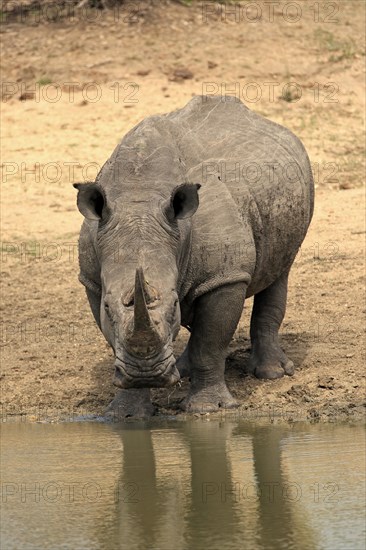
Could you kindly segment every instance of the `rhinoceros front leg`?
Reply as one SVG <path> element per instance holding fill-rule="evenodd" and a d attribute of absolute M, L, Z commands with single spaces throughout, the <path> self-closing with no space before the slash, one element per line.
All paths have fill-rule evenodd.
<path fill-rule="evenodd" d="M 287 297 L 288 271 L 281 276 L 270 286 L 255 296 L 253 309 L 251 319 L 250 334 L 251 338 L 251 354 L 249 366 L 249 372 L 254 373 L 257 378 L 273 379 L 282 377 L 284 374 L 291 375 L 294 373 L 294 364 L 287 357 L 280 347 L 279 343 L 278 334 L 279 329 L 285 314 Z"/>
<path fill-rule="evenodd" d="M 233 408 L 239 405 L 229 392 L 224 379 L 225 361 L 229 344 L 239 321 L 243 308 L 247 284 L 242 282 L 220 287 L 202 296 L 196 300 L 191 334 L 186 355 L 189 360 L 190 369 L 191 387 L 189 395 L 181 402 L 181 408 L 188 412 L 212 412 L 221 408 Z"/>

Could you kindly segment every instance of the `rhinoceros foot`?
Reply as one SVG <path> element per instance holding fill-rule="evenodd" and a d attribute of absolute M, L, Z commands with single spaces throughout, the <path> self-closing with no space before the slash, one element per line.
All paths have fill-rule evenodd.
<path fill-rule="evenodd" d="M 136 389 L 120 390 L 107 408 L 105 415 L 108 418 L 115 421 L 122 420 L 129 417 L 142 418 L 150 417 L 155 413 L 155 409 L 150 400 L 150 389 L 142 388 L 144 389 Z"/>
<path fill-rule="evenodd" d="M 288 359 L 284 352 L 280 348 L 273 350 L 269 353 L 265 351 L 253 351 L 250 357 L 247 372 L 254 374 L 258 379 L 275 379 L 283 377 L 285 374 L 291 376 L 294 374 L 294 363 Z"/>
<path fill-rule="evenodd" d="M 190 393 L 180 404 L 180 408 L 187 412 L 194 413 L 192 412 L 200 413 L 213 412 L 217 411 L 221 408 L 226 409 L 237 408 L 239 405 L 230 393 L 224 382 L 215 384 L 196 390 L 192 388 Z"/>

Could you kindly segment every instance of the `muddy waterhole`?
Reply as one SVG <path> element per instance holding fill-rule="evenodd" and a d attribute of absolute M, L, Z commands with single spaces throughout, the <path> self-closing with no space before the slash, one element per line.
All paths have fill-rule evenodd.
<path fill-rule="evenodd" d="M 1 547 L 7 550 L 70 549 L 183 550 L 194 549 L 303 550 L 324 549 L 364 549 L 364 428 L 360 426 L 298 423 L 292 425 L 251 422 L 233 418 L 225 421 L 197 418 L 187 422 L 174 419 L 113 423 L 82 421 L 55 424 L 3 423 L 2 496 L 2 532 Z"/>

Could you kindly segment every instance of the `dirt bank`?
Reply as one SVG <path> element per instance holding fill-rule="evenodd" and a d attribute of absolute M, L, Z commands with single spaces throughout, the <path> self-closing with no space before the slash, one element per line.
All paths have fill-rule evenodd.
<path fill-rule="evenodd" d="M 48 19 L 41 11 L 40 22 L 16 19 L 2 26 L 3 53 L 2 150 L 3 211 L 2 216 L 2 326 L 1 399 L 5 415 L 24 414 L 31 419 L 102 412 L 116 391 L 112 386 L 112 354 L 95 326 L 77 275 L 76 244 L 81 217 L 76 208 L 72 182 L 92 179 L 123 134 L 145 116 L 183 106 L 195 94 L 233 90 L 254 110 L 290 128 L 302 138 L 312 160 L 317 187 L 316 208 L 312 226 L 291 273 L 287 316 L 282 328 L 282 344 L 296 365 L 295 375 L 276 381 L 259 381 L 243 373 L 249 347 L 248 330 L 251 299 L 247 304 L 227 362 L 227 378 L 229 387 L 242 404 L 239 414 L 253 417 L 268 414 L 296 420 L 302 418 L 332 420 L 362 417 L 365 387 L 364 360 L 364 254 L 363 129 L 364 3 L 356 1 L 334 3 L 338 10 L 332 15 L 323 3 L 316 14 L 306 2 L 298 2 L 302 16 L 288 15 L 284 2 L 256 22 L 252 6 L 242 1 L 242 10 L 231 15 L 217 4 L 215 13 L 204 11 L 204 4 L 185 7 L 176 3 L 143 3 L 136 14 L 128 3 L 123 13 L 101 11 L 93 23 L 90 16 Z M 185 381 L 180 388 L 154 391 L 154 398 L 163 412 L 175 414 L 175 405 L 188 389 Z M 175 346 L 180 353 L 187 336 L 183 329 Z"/>

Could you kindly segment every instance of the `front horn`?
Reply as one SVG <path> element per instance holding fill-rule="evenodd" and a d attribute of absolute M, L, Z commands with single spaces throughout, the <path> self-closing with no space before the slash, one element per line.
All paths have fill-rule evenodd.
<path fill-rule="evenodd" d="M 153 354 L 163 347 L 163 343 L 159 335 L 153 326 L 146 303 L 145 297 L 149 292 L 146 284 L 142 267 L 136 269 L 135 279 L 134 300 L 134 324 L 132 336 L 129 339 L 129 345 L 132 347 L 135 354 L 144 356 Z"/>

